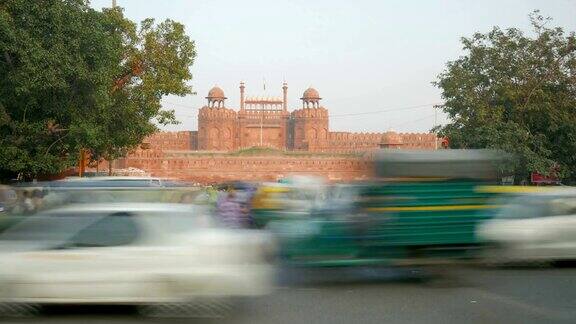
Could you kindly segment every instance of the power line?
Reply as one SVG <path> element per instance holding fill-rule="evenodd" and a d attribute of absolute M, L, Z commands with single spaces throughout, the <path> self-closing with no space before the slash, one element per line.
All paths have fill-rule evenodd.
<path fill-rule="evenodd" d="M 352 116 L 363 115 L 374 114 L 403 110 L 408 110 L 433 106 L 437 105 L 439 103 L 430 103 L 432 104 L 427 104 L 412 106 L 393 108 L 375 111 L 365 112 L 353 113 L 343 114 L 333 115 L 329 115 L 329 117 L 335 117 Z"/>
<path fill-rule="evenodd" d="M 404 122 L 393 125 L 392 128 L 397 128 L 395 127 L 403 126 L 407 124 L 413 123 L 428 119 L 428 118 L 432 118 L 435 114 L 431 114 L 420 118 L 411 120 L 405 121 Z"/>

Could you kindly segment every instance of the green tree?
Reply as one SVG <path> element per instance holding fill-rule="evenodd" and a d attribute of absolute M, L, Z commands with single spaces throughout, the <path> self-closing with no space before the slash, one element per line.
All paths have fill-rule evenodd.
<path fill-rule="evenodd" d="M 192 78 L 189 68 L 193 63 L 196 54 L 194 44 L 185 33 L 184 25 L 168 19 L 155 26 L 154 19 L 146 19 L 139 26 L 124 17 L 121 8 L 104 9 L 104 14 L 118 26 L 116 32 L 123 36 L 123 58 L 120 64 L 120 71 L 115 77 L 114 83 L 111 87 L 111 104 L 104 107 L 103 111 L 97 115 L 96 123 L 99 127 L 94 134 L 96 136 L 90 148 L 94 160 L 102 157 L 109 160 L 124 156 L 128 151 L 141 143 L 144 138 L 158 130 L 154 122 L 164 125 L 177 123 L 173 111 L 163 110 L 160 102 L 162 97 L 169 94 L 182 96 L 193 92 L 186 82 Z"/>
<path fill-rule="evenodd" d="M 120 38 L 113 35 L 114 26 L 97 12 L 89 8 L 85 1 L 75 0 L 64 1 L 52 0 L 33 2 L 22 0 L 1 0 L 0 5 L 0 116 L 0 174 L 7 176 L 22 174 L 30 177 L 39 174 L 56 173 L 75 162 L 78 147 L 84 141 L 86 132 L 83 119 L 108 101 L 109 94 L 100 90 L 110 86 L 115 72 L 111 70 L 110 62 L 117 62 L 122 55 Z"/>
<path fill-rule="evenodd" d="M 525 178 L 533 171 L 548 174 L 557 167 L 563 178 L 574 178 L 576 174 L 576 36 L 574 32 L 566 33 L 559 27 L 551 28 L 546 26 L 551 18 L 544 18 L 536 11 L 529 16 L 534 32 L 528 35 L 515 28 L 504 30 L 496 27 L 486 34 L 477 33 L 469 38 L 461 38 L 465 54 L 456 60 L 448 62 L 445 69 L 434 83 L 442 92 L 445 102 L 441 107 L 451 121 L 446 125 L 435 130 L 442 136 L 448 137 L 451 148 L 484 148 L 501 149 L 516 155 L 515 162 L 509 165 L 520 178 Z"/>
<path fill-rule="evenodd" d="M 160 97 L 169 94 L 182 95 L 192 92 L 186 82 L 191 79 L 189 68 L 195 56 L 194 43 L 186 36 L 182 25 L 169 20 L 156 25 L 152 20 L 145 20 L 140 27 L 123 17 L 120 7 L 99 12 L 90 8 L 87 0 L 50 0 L 38 1 L 16 0 L 0 0 L 0 179 L 20 174 L 27 177 L 57 173 L 75 164 L 81 149 L 88 150 L 96 156 L 112 158 L 120 156 L 138 144 L 143 138 L 156 130 L 156 124 L 175 123 L 174 112 L 161 110 Z"/>

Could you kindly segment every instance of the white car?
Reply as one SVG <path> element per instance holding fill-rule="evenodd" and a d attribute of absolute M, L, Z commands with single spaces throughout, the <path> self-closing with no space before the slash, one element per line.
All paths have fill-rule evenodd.
<path fill-rule="evenodd" d="M 160 178 L 150 177 L 128 176 L 99 176 L 95 177 L 70 177 L 60 180 L 51 182 L 52 185 L 66 187 L 72 187 L 77 186 L 79 187 L 86 186 L 95 187 L 93 186 L 124 187 L 163 187 L 167 181 Z"/>
<path fill-rule="evenodd" d="M 493 248 L 488 251 L 487 258 L 494 262 L 525 262 L 540 261 L 544 262 L 576 259 L 576 190 L 569 189 L 565 190 L 556 190 L 522 195 L 512 199 L 500 210 L 494 218 L 480 225 L 478 229 L 478 235 L 480 239 L 492 243 Z"/>
<path fill-rule="evenodd" d="M 269 235 L 258 231 L 226 229 L 215 225 L 203 207 L 179 204 L 144 204 L 124 203 L 115 205 L 107 204 L 87 204 L 67 206 L 31 216 L 0 235 L 0 299 L 3 312 L 29 310 L 28 305 L 59 304 L 135 304 L 157 315 L 168 310 L 194 310 L 195 305 L 202 305 L 204 311 L 214 311 L 220 303 L 231 298 L 262 295 L 271 292 L 274 268 L 270 262 L 274 247 Z"/>

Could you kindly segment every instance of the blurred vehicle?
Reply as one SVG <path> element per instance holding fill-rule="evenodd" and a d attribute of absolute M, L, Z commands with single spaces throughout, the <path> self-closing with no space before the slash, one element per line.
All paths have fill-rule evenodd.
<path fill-rule="evenodd" d="M 253 198 L 252 207 L 253 218 L 255 226 L 259 228 L 263 228 L 273 221 L 285 219 L 303 218 L 307 218 L 317 209 L 324 204 L 329 194 L 330 187 L 322 180 L 316 177 L 300 176 L 293 176 L 282 180 L 282 183 L 266 183 L 259 187 Z"/>
<path fill-rule="evenodd" d="M 269 226 L 280 238 L 283 260 L 290 264 L 306 266 L 349 266 L 378 264 L 389 265 L 411 265 L 450 262 L 475 257 L 482 244 L 476 237 L 476 225 L 492 216 L 496 206 L 490 200 L 499 193 L 477 190 L 481 187 L 495 183 L 497 178 L 495 162 L 500 158 L 496 152 L 477 150 L 454 150 L 422 151 L 382 150 L 378 156 L 375 163 L 377 178 L 369 183 L 340 187 L 340 198 L 330 199 L 312 209 L 307 217 L 296 219 L 285 218 L 276 220 Z"/>
<path fill-rule="evenodd" d="M 486 256 L 488 260 L 495 263 L 504 262 L 557 261 L 576 260 L 576 189 L 555 189 L 523 194 L 508 200 L 498 212 L 494 218 L 481 224 L 478 229 L 478 234 L 480 238 L 492 244 L 492 248 L 487 251 Z"/>
<path fill-rule="evenodd" d="M 17 205 L 18 200 L 16 191 L 12 188 L 10 186 L 0 185 L 0 232 L 12 224 L 14 220 L 9 216 L 13 210 Z"/>
<path fill-rule="evenodd" d="M 197 196 L 201 193 L 202 187 L 197 185 L 181 182 L 164 180 L 156 178 L 138 177 L 95 177 L 93 178 L 70 178 L 63 180 L 27 183 L 20 183 L 14 187 L 17 197 L 15 205 L 10 212 L 14 215 L 29 215 L 45 210 L 62 206 L 67 204 L 139 202 L 183 203 L 187 202 L 191 203 L 200 200 Z"/>
<path fill-rule="evenodd" d="M 151 177 L 129 176 L 97 176 L 93 177 L 68 177 L 61 180 L 26 183 L 20 183 L 16 185 L 16 187 L 25 188 L 55 188 L 53 189 L 62 188 L 140 188 L 162 188 L 185 187 L 199 187 L 199 185 L 185 182 L 159 178 Z"/>
<path fill-rule="evenodd" d="M 355 184 L 335 184 L 330 186 L 327 186 L 323 194 L 323 199 L 319 201 L 318 208 L 325 212 L 334 211 L 342 213 L 351 213 L 355 212 L 356 205 L 360 196 L 362 186 Z"/>
<path fill-rule="evenodd" d="M 166 185 L 165 180 L 159 178 L 147 177 L 125 176 L 100 176 L 96 177 L 71 177 L 61 180 L 49 182 L 50 187 L 127 187 L 162 187 Z"/>
<path fill-rule="evenodd" d="M 215 186 L 216 190 L 223 191 L 230 190 L 241 191 L 245 190 L 249 190 L 255 187 L 255 184 L 249 182 L 237 181 L 231 181 L 233 182 L 229 182 L 221 183 Z"/>
<path fill-rule="evenodd" d="M 252 215 L 254 226 L 257 228 L 265 228 L 270 221 L 280 218 L 282 214 L 281 213 L 286 209 L 283 204 L 286 194 L 289 190 L 285 185 L 274 183 L 270 184 L 264 184 L 257 189 L 252 201 Z"/>
<path fill-rule="evenodd" d="M 4 305 L 85 304 L 135 304 L 154 314 L 170 309 L 191 310 L 200 302 L 214 310 L 225 300 L 267 294 L 271 288 L 273 267 L 269 262 L 273 246 L 268 234 L 255 231 L 242 231 L 225 229 L 214 223 L 203 207 L 180 204 L 162 204 L 125 203 L 121 204 L 97 204 L 71 205 L 29 216 L 0 235 L 0 299 Z M 14 306 L 7 309 L 30 309 Z"/>
<path fill-rule="evenodd" d="M 17 200 L 17 198 L 15 190 L 9 186 L 1 185 L 0 186 L 0 215 L 9 211 L 10 210 L 15 207 Z"/>

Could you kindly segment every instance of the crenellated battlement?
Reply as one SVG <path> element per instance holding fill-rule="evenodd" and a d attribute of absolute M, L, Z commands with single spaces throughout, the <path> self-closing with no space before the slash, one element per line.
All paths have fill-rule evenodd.
<path fill-rule="evenodd" d="M 206 106 L 199 110 L 198 115 L 199 120 L 202 119 L 233 119 L 237 118 L 237 112 L 232 109 L 224 108 L 214 108 Z"/>
<path fill-rule="evenodd" d="M 329 117 L 327 108 L 322 107 L 318 107 L 320 108 L 305 108 L 299 109 L 292 111 L 291 116 L 294 118 L 327 118 Z"/>
<path fill-rule="evenodd" d="M 369 132 L 329 132 L 329 139 L 332 141 L 380 141 L 381 137 L 382 137 L 383 133 Z"/>

